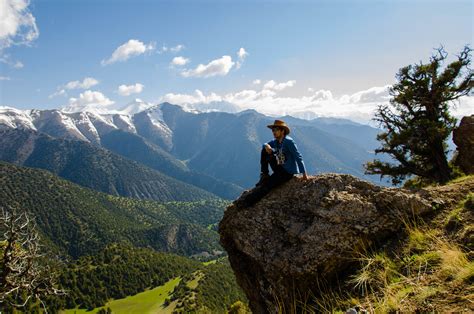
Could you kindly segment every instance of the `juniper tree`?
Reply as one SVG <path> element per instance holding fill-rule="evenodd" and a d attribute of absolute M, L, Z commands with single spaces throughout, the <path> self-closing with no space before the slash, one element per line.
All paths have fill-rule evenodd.
<path fill-rule="evenodd" d="M 443 183 L 448 181 L 452 176 L 452 170 L 448 164 L 446 141 L 456 124 L 456 120 L 450 113 L 450 108 L 456 100 L 463 96 L 468 95 L 472 87 L 473 71 L 469 68 L 472 50 L 467 45 L 452 63 L 443 68 L 443 64 L 448 55 L 442 47 L 438 48 L 428 64 L 419 63 L 401 68 L 396 76 L 398 82 L 390 88 L 391 99 L 389 104 L 380 105 L 377 109 L 374 120 L 379 122 L 384 132 L 377 135 L 377 140 L 381 142 L 381 147 L 375 150 L 376 154 L 382 153 L 389 154 L 396 163 L 385 162 L 377 159 L 365 164 L 366 174 L 378 174 L 391 177 L 393 184 L 398 184 L 408 177 L 415 175 L 426 181 Z"/>
<path fill-rule="evenodd" d="M 44 306 L 42 298 L 51 295 L 63 295 L 64 291 L 57 289 L 56 286 L 57 273 L 47 262 L 44 255 L 40 251 L 40 239 L 33 219 L 25 212 L 19 212 L 13 209 L 6 210 L 2 209 L 0 213 L 0 257 L 0 308 L 4 308 L 13 311 L 13 308 L 17 308 L 24 309 L 30 300 L 41 303 Z"/>

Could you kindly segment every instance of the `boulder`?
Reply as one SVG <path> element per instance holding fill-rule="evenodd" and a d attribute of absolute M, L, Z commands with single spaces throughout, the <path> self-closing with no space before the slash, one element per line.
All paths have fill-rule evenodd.
<path fill-rule="evenodd" d="M 360 253 L 368 248 L 377 246 L 389 237 L 395 236 L 402 226 L 406 215 L 421 215 L 432 210 L 431 198 L 405 190 L 394 188 L 384 188 L 356 178 L 350 175 L 334 174 L 323 174 L 305 181 L 295 178 L 273 191 L 253 206 L 248 208 L 240 208 L 234 203 L 228 207 L 219 226 L 220 240 L 222 245 L 228 253 L 230 262 L 239 284 L 246 293 L 253 313 L 274 313 L 291 311 L 290 307 L 296 294 L 300 295 L 317 294 L 318 284 L 323 278 L 327 283 L 349 270 Z"/>
<path fill-rule="evenodd" d="M 457 149 L 455 161 L 455 165 L 461 168 L 461 170 L 467 174 L 474 174 L 474 115 L 463 117 L 461 121 L 459 126 L 453 131 L 453 140 L 457 147 Z"/>

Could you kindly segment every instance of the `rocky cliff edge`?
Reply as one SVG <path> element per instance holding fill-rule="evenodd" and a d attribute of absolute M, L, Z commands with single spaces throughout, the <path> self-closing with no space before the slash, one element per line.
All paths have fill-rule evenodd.
<path fill-rule="evenodd" d="M 317 295 L 318 285 L 321 281 L 330 282 L 350 271 L 351 267 L 360 254 L 369 248 L 382 246 L 388 238 L 395 238 L 409 217 L 426 215 L 447 204 L 461 198 L 474 189 L 474 186 L 442 192 L 449 195 L 448 199 L 437 196 L 436 190 L 423 190 L 416 192 L 395 188 L 383 188 L 361 180 L 349 175 L 333 174 L 327 174 L 309 178 L 306 182 L 296 177 L 273 191 L 251 208 L 240 208 L 233 204 L 228 207 L 219 227 L 222 245 L 228 253 L 230 262 L 239 284 L 246 293 L 253 313 L 263 313 L 290 312 L 286 308 L 293 302 L 295 294 L 308 294 Z"/>

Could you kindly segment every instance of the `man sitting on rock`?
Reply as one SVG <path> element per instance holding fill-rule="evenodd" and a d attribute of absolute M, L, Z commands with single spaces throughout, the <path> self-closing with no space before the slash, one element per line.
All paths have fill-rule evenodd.
<path fill-rule="evenodd" d="M 263 145 L 260 162 L 261 166 L 260 181 L 256 184 L 256 188 L 243 195 L 235 204 L 241 207 L 247 207 L 256 203 L 274 188 L 284 183 L 293 178 L 294 174 L 303 173 L 303 181 L 308 179 L 302 157 L 293 139 L 288 136 L 290 129 L 284 121 L 280 120 L 275 120 L 273 124 L 267 126 L 273 133 L 274 139 Z M 273 172 L 269 176 L 269 164 Z"/>

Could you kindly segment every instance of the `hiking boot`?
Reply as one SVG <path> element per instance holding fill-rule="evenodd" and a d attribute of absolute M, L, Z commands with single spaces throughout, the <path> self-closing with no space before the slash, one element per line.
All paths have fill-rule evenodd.
<path fill-rule="evenodd" d="M 270 177 L 271 176 L 267 173 L 261 173 L 260 175 L 260 179 L 256 184 L 255 186 L 258 187 L 262 185 L 267 182 Z"/>

